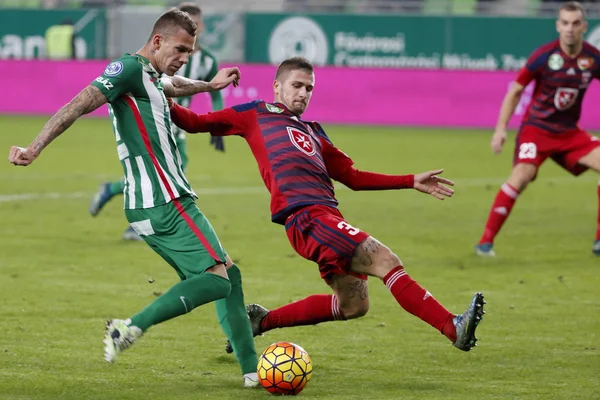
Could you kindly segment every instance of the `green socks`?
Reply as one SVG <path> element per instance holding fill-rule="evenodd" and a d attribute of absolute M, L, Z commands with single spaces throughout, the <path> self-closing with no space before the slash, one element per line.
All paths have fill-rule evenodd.
<path fill-rule="evenodd" d="M 139 313 L 131 318 L 131 325 L 139 327 L 142 331 L 146 331 L 150 327 L 178 316 L 192 311 L 194 308 L 213 301 L 227 297 L 231 293 L 232 286 L 228 280 L 218 275 L 208 272 L 202 274 L 179 282 Z"/>
<path fill-rule="evenodd" d="M 121 179 L 121 180 L 114 182 L 113 181 L 110 185 L 110 192 L 113 196 L 116 195 L 122 195 L 124 191 L 125 183 L 124 179 Z"/>
<path fill-rule="evenodd" d="M 241 273 L 238 266 L 234 265 L 227 270 L 231 286 L 231 293 L 226 297 L 215 301 L 218 320 L 224 332 L 231 342 L 236 357 L 241 367 L 243 374 L 256 372 L 258 362 L 250 322 L 246 314 L 242 284 Z"/>
<path fill-rule="evenodd" d="M 243 374 L 255 373 L 258 362 L 250 322 L 246 314 L 242 284 L 241 271 L 234 265 L 228 269 L 229 280 L 215 274 L 207 272 L 189 279 L 179 282 L 139 313 L 131 318 L 130 324 L 139 328 L 144 332 L 152 326 L 189 312 L 195 308 L 204 304 L 215 301 L 218 321 L 231 343 Z"/>

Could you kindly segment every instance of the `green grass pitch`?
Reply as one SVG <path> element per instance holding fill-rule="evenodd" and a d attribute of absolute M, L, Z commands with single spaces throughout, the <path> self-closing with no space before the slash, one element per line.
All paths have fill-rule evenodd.
<path fill-rule="evenodd" d="M 481 234 L 493 197 L 511 169 L 512 135 L 502 156 L 492 156 L 489 146 L 490 131 L 331 126 L 327 128 L 332 141 L 355 160 L 357 168 L 388 173 L 412 173 L 443 167 L 447 177 L 456 180 L 456 196 L 443 202 L 413 191 L 353 192 L 338 186 L 337 196 L 348 222 L 370 233 L 397 252 L 409 273 L 453 312 L 462 312 L 476 290 L 485 292 L 488 313 L 478 331 L 479 347 L 467 354 L 454 349 L 440 333 L 401 309 L 381 282 L 370 278 L 371 311 L 363 319 L 273 331 L 255 340 L 259 352 L 274 341 L 287 340 L 305 347 L 315 364 L 312 380 L 300 396 L 305 399 L 570 399 L 600 399 L 600 261 L 590 253 L 596 227 L 597 175 L 591 172 L 575 179 L 550 162 L 543 167 L 536 182 L 522 195 L 496 243 L 497 259 L 480 259 L 473 255 L 473 247 Z M 4 161 L 0 168 L 0 399 L 264 399 L 271 396 L 266 391 L 241 389 L 241 375 L 233 357 L 224 353 L 224 340 L 212 304 L 153 328 L 113 365 L 103 362 L 102 341 L 105 319 L 130 317 L 177 281 L 176 273 L 143 243 L 124 243 L 119 239 L 126 226 L 121 199 L 115 199 L 96 219 L 88 216 L 88 202 L 100 183 L 122 176 L 108 119 L 84 119 L 53 143 L 31 167 L 17 168 Z M 251 154 L 242 138 L 226 138 L 226 154 L 210 149 L 208 136 L 189 137 L 190 164 L 188 175 L 199 196 L 198 205 L 212 222 L 223 244 L 242 269 L 247 301 L 273 308 L 315 293 L 329 293 L 329 288 L 320 280 L 316 266 L 293 253 L 281 226 L 270 223 L 268 199 Z M 0 150 L 7 156 L 10 144 L 26 146 L 41 128 L 46 118 L 1 116 Z"/>

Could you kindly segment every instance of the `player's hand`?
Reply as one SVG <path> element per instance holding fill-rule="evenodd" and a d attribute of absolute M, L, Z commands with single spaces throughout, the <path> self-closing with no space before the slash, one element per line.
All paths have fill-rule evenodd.
<path fill-rule="evenodd" d="M 174 106 L 174 102 L 172 98 L 171 97 L 167 97 L 167 100 L 169 109 L 172 109 Z"/>
<path fill-rule="evenodd" d="M 219 71 L 216 76 L 212 79 L 210 83 L 213 91 L 220 90 L 232 84 L 236 88 L 239 84 L 239 80 L 241 79 L 241 75 L 240 70 L 236 67 L 230 67 L 228 68 L 224 68 Z"/>
<path fill-rule="evenodd" d="M 504 130 L 497 129 L 494 133 L 491 140 L 491 144 L 492 151 L 496 154 L 500 154 L 507 137 L 506 131 Z"/>
<path fill-rule="evenodd" d="M 454 186 L 454 182 L 445 178 L 437 176 L 443 172 L 443 168 L 438 170 L 430 171 L 414 175 L 414 189 L 426 194 L 429 194 L 440 200 L 444 200 L 445 197 L 450 197 L 454 194 L 454 190 L 448 186 Z"/>
<path fill-rule="evenodd" d="M 32 150 L 16 146 L 12 146 L 8 158 L 9 162 L 15 165 L 20 166 L 26 166 L 31 164 L 37 157 Z"/>

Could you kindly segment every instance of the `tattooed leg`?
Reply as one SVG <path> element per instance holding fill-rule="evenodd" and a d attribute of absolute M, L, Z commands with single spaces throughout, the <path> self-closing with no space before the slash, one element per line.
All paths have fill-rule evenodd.
<path fill-rule="evenodd" d="M 387 247 L 373 237 L 369 237 L 360 244 L 355 251 L 351 266 L 351 270 L 358 273 L 365 274 L 378 277 L 382 279 L 393 269 L 401 265 L 400 259 Z"/>
<path fill-rule="evenodd" d="M 330 286 L 333 290 L 337 299 L 338 305 L 345 319 L 350 319 L 362 317 L 368 312 L 369 308 L 368 284 L 366 280 L 350 275 L 335 275 L 332 280 Z"/>

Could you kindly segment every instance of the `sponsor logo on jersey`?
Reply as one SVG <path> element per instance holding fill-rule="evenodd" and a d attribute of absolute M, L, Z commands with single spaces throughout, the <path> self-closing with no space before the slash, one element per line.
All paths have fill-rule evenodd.
<path fill-rule="evenodd" d="M 564 63 L 564 60 L 560 54 L 556 53 L 554 53 L 549 57 L 548 61 L 548 65 L 550 69 L 555 71 L 559 70 L 563 67 Z"/>
<path fill-rule="evenodd" d="M 287 127 L 288 134 L 294 146 L 307 155 L 312 156 L 316 153 L 316 149 L 312 141 L 311 137 L 307 134 L 296 128 L 292 127 Z"/>
<path fill-rule="evenodd" d="M 593 58 L 589 57 L 579 57 L 577 60 L 577 64 L 580 70 L 585 70 L 589 68 L 593 65 L 594 61 Z"/>
<path fill-rule="evenodd" d="M 576 101 L 578 94 L 579 90 L 572 88 L 557 88 L 554 98 L 554 104 L 557 110 L 563 111 L 568 109 L 574 105 Z"/>
<path fill-rule="evenodd" d="M 574 75 L 576 74 L 575 69 L 571 67 L 571 69 L 570 67 L 567 71 L 567 75 Z"/>
<path fill-rule="evenodd" d="M 266 103 L 266 107 L 270 112 L 275 113 L 283 113 L 284 110 L 281 108 L 277 106 L 270 104 Z"/>
<path fill-rule="evenodd" d="M 123 70 L 123 66 L 122 62 L 118 61 L 113 61 L 115 62 L 112 62 L 106 67 L 104 71 L 104 75 L 109 76 L 116 76 L 120 74 Z"/>
<path fill-rule="evenodd" d="M 95 79 L 95 81 L 100 83 L 108 90 L 112 89 L 114 87 L 112 83 L 107 79 L 100 76 Z"/>

